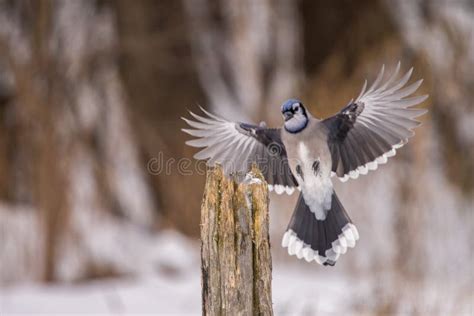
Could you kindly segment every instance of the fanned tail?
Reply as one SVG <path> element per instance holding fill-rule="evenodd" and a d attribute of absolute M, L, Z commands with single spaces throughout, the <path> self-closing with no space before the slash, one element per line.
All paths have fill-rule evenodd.
<path fill-rule="evenodd" d="M 300 194 L 296 207 L 282 241 L 282 246 L 288 248 L 289 255 L 295 255 L 300 259 L 304 258 L 308 262 L 315 260 L 318 264 L 334 266 L 340 255 L 346 253 L 347 249 L 354 247 L 356 242 L 360 238 L 357 229 L 352 222 L 338 198 L 335 192 L 333 192 L 331 206 L 324 220 L 317 220 L 314 214 L 306 204 L 302 194 Z"/>

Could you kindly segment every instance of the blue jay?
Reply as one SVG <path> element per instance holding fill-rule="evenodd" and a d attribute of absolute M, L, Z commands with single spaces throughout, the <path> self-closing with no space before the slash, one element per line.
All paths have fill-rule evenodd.
<path fill-rule="evenodd" d="M 190 113 L 195 120 L 182 118 L 192 129 L 182 129 L 186 133 L 198 138 L 185 142 L 190 146 L 202 148 L 194 157 L 207 160 L 207 165 L 221 164 L 226 174 L 248 172 L 254 162 L 261 170 L 271 189 L 280 194 L 284 192 L 292 194 L 296 189 L 300 191 L 298 201 L 282 241 L 282 247 L 288 247 L 288 254 L 324 265 L 333 266 L 341 255 L 354 246 L 359 237 L 357 229 L 344 209 L 333 188 L 332 177 L 337 177 L 344 182 L 376 169 L 379 164 L 383 164 L 414 135 L 412 129 L 421 124 L 415 118 L 424 114 L 427 110 L 411 108 L 427 99 L 428 95 L 410 96 L 421 86 L 422 80 L 406 86 L 411 76 L 413 67 L 399 79 L 400 62 L 395 71 L 384 83 L 384 66 L 368 90 L 366 80 L 358 97 L 347 104 L 338 114 L 322 120 L 312 116 L 298 99 L 290 99 L 282 105 L 281 110 L 284 120 L 284 128 L 267 128 L 265 124 L 255 125 L 228 121 L 201 109 L 207 117 Z"/>

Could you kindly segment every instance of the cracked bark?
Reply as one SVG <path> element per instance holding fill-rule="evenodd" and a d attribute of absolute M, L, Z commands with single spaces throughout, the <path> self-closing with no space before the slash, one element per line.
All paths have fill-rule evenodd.
<path fill-rule="evenodd" d="M 202 306 L 203 315 L 272 315 L 271 284 L 271 274 L 272 268 L 269 237 L 268 196 L 267 186 L 259 170 L 253 169 L 254 177 L 262 180 L 252 184 L 238 183 L 234 178 L 228 178 L 223 175 L 222 169 L 218 167 L 208 171 L 203 201 L 201 209 L 201 232 Z"/>

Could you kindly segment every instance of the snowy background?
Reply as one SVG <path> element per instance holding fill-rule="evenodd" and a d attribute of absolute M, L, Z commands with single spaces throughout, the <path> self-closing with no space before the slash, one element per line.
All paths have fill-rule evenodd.
<path fill-rule="evenodd" d="M 400 60 L 404 71 L 414 66 L 413 80 L 425 78 L 419 93 L 431 95 L 421 106 L 429 110 L 415 136 L 388 164 L 358 179 L 334 184 L 337 192 L 360 233 L 361 240 L 331 268 L 301 262 L 285 253 L 279 245 L 297 197 L 271 195 L 270 211 L 273 266 L 273 298 L 275 315 L 474 315 L 474 277 L 474 6 L 470 0 L 257 1 L 191 0 L 169 1 L 87 0 L 0 0 L 0 315 L 23 314 L 200 314 L 199 208 L 204 185 L 203 166 L 190 159 L 195 151 L 185 145 L 182 117 L 199 104 L 227 118 L 276 126 L 281 125 L 280 104 L 289 97 L 297 97 L 318 117 L 330 116 L 358 94 L 365 78 L 372 81 L 383 63 L 390 72 Z"/>

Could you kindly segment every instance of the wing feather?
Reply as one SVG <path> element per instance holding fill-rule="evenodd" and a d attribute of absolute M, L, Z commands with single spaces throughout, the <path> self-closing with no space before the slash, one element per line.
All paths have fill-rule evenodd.
<path fill-rule="evenodd" d="M 322 120 L 328 129 L 328 140 L 333 163 L 332 171 L 344 182 L 349 178 L 357 178 L 359 174 L 366 174 L 368 170 L 375 170 L 379 164 L 386 163 L 388 158 L 396 155 L 396 150 L 403 146 L 414 134 L 413 129 L 419 126 L 420 122 L 414 119 L 428 112 L 427 110 L 412 108 L 426 100 L 428 95 L 412 96 L 419 88 L 424 81 L 421 79 L 407 86 L 413 72 L 413 68 L 407 71 L 401 78 L 397 79 L 400 69 L 400 63 L 398 63 L 394 72 L 384 83 L 385 66 L 381 68 L 374 82 L 367 88 L 367 81 L 365 81 L 360 93 L 355 102 L 351 102 L 335 116 Z"/>
<path fill-rule="evenodd" d="M 226 174 L 237 173 L 245 173 L 249 171 L 253 163 L 257 164 L 262 171 L 268 183 L 280 191 L 291 193 L 297 185 L 296 181 L 289 167 L 285 148 L 281 140 L 280 130 L 253 125 L 228 121 L 209 112 L 201 107 L 201 111 L 205 114 L 201 115 L 190 112 L 192 119 L 182 118 L 191 128 L 183 128 L 182 131 L 196 138 L 186 141 L 187 145 L 201 149 L 194 156 L 194 158 L 207 161 L 208 166 L 220 164 Z M 277 144 L 281 150 L 277 153 L 271 152 L 271 144 Z"/>

